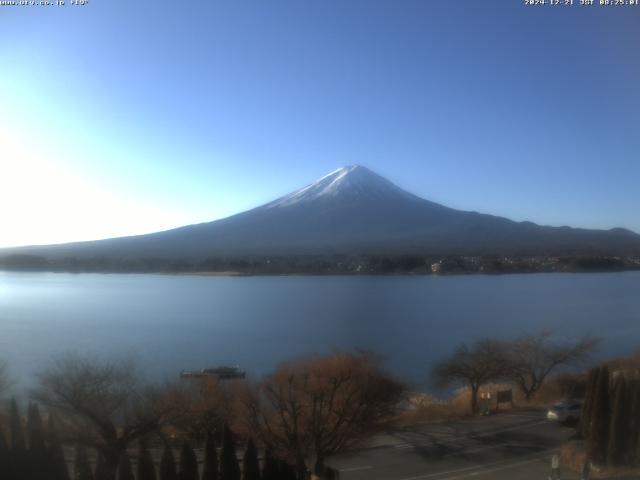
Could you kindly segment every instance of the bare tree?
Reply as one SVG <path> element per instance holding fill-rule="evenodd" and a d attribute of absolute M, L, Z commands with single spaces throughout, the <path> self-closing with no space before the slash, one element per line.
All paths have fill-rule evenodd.
<path fill-rule="evenodd" d="M 231 421 L 233 405 L 233 399 L 236 395 L 233 386 L 216 378 L 204 378 L 184 383 L 180 388 L 174 388 L 171 394 L 171 401 L 175 407 L 175 414 L 172 420 L 172 425 L 196 439 L 203 440 L 209 435 L 222 431 L 223 426 Z"/>
<path fill-rule="evenodd" d="M 468 386 L 471 392 L 471 413 L 477 413 L 478 391 L 482 385 L 501 378 L 508 373 L 507 352 L 504 343 L 496 340 L 486 339 L 477 341 L 471 348 L 465 344 L 461 345 L 450 357 L 436 364 L 433 368 L 433 375 L 440 386 L 444 387 L 457 383 Z"/>
<path fill-rule="evenodd" d="M 508 350 L 509 376 L 520 389 L 524 395 L 527 401 L 531 400 L 542 386 L 549 374 L 559 367 L 579 364 L 587 360 L 600 343 L 598 338 L 587 336 L 570 341 L 554 342 L 553 333 L 546 331 L 521 337 L 509 343 Z"/>
<path fill-rule="evenodd" d="M 248 420 L 248 427 L 260 437 L 262 441 L 279 455 L 295 463 L 299 478 L 303 478 L 307 459 L 315 459 L 315 471 L 323 471 L 325 457 L 353 447 L 377 429 L 394 411 L 404 390 L 401 384 L 383 371 L 371 355 L 364 354 L 337 353 L 329 356 L 315 357 L 307 361 L 281 365 L 270 377 L 255 389 L 247 391 L 242 403 L 244 411 L 240 417 Z"/>
<path fill-rule="evenodd" d="M 173 406 L 160 389 L 143 385 L 134 361 L 127 359 L 108 361 L 98 361 L 73 355 L 66 355 L 54 361 L 49 368 L 38 375 L 39 384 L 33 393 L 33 397 L 58 414 L 58 418 L 64 422 L 65 432 L 68 440 L 96 449 L 104 458 L 110 477 L 114 478 L 120 457 L 133 441 L 159 429 L 170 416 Z"/>
<path fill-rule="evenodd" d="M 12 384 L 9 372 L 8 364 L 3 361 L 0 361 L 0 399 L 8 391 Z"/>

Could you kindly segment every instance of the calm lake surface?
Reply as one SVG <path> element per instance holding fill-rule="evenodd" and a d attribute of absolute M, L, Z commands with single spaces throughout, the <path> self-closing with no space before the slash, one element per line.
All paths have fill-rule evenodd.
<path fill-rule="evenodd" d="M 9 362 L 12 374 L 23 386 L 28 385 L 31 373 L 46 367 L 54 354 L 69 351 L 105 355 L 135 353 L 147 373 L 154 378 L 175 377 L 181 369 L 198 369 L 219 364 L 239 364 L 253 377 L 263 376 L 283 360 L 315 352 L 326 352 L 336 348 L 364 348 L 382 354 L 386 367 L 418 388 L 427 388 L 430 363 L 451 352 L 461 342 L 488 336 L 508 337 L 552 327 L 565 336 L 595 334 L 604 338 L 599 357 L 630 353 L 640 347 L 640 272 L 593 274 L 540 274 L 489 276 L 349 276 L 213 277 L 153 275 L 21 273 L 0 272 L 0 358 Z"/>

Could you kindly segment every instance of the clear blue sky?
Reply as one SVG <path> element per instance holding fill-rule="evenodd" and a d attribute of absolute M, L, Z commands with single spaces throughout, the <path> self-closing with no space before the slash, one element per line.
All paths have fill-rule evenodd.
<path fill-rule="evenodd" d="M 59 242 L 145 232 L 219 218 L 256 206 L 297 188 L 344 164 L 363 164 L 420 196 L 452 206 L 547 224 L 608 228 L 620 225 L 640 232 L 640 7 L 529 7 L 522 1 L 335 0 L 203 1 L 91 0 L 85 7 L 0 7 L 0 217 L 4 218 L 0 245 Z"/>

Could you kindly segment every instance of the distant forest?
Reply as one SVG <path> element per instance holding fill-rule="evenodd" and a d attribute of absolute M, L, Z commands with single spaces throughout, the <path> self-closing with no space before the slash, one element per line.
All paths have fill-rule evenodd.
<path fill-rule="evenodd" d="M 620 257 L 573 255 L 546 257 L 454 256 L 379 255 L 364 255 L 254 256 L 210 258 L 200 261 L 175 260 L 162 258 L 116 259 L 107 257 L 48 259 L 41 256 L 21 254 L 0 257 L 0 269 L 14 271 L 89 272 L 114 273 L 202 273 L 231 272 L 248 275 L 309 274 L 327 275 L 334 274 L 443 274 L 490 273 L 576 272 L 586 272 L 640 270 L 640 257 Z"/>

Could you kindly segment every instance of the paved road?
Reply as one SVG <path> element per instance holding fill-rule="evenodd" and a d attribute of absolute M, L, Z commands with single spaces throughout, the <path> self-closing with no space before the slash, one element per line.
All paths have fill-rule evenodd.
<path fill-rule="evenodd" d="M 407 428 L 377 437 L 368 447 L 348 454 L 334 457 L 326 463 L 341 471 L 341 480 L 448 480 L 472 478 L 478 480 L 518 479 L 529 480 L 547 480 L 551 456 L 575 430 L 546 421 L 542 412 L 526 412 L 522 413 L 508 413 L 455 422 Z M 576 478 L 570 475 L 563 475 L 563 479 Z"/>

